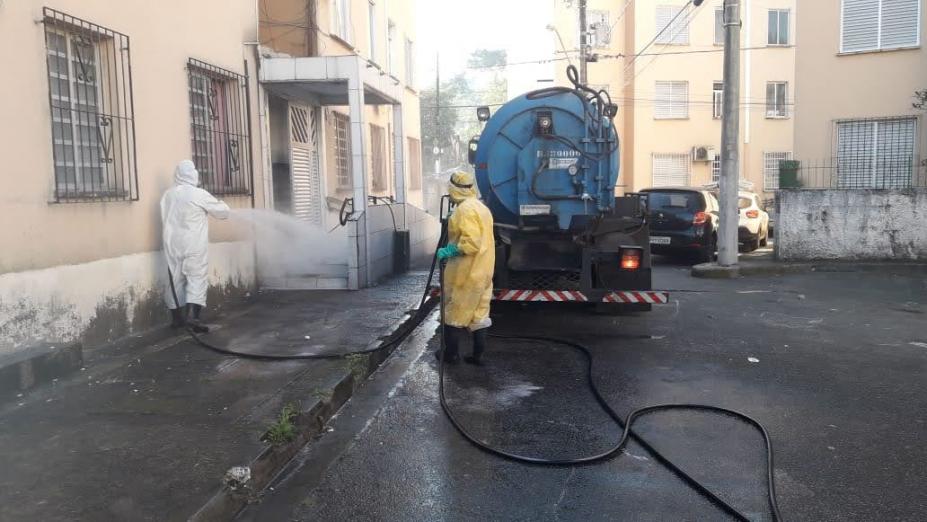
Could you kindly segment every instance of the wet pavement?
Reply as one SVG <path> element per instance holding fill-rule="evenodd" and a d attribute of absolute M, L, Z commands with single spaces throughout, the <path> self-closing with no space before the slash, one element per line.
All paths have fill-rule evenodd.
<path fill-rule="evenodd" d="M 308 412 L 319 402 L 331 403 L 345 382 L 358 372 L 354 360 L 257 361 L 224 356 L 202 348 L 183 333 L 165 331 L 157 342 L 140 346 L 106 348 L 90 354 L 82 371 L 14 398 L 0 397 L 0 521 L 112 520 L 185 520 L 199 509 L 218 491 L 223 474 L 232 466 L 247 465 L 268 446 L 260 439 L 285 405 L 294 404 Z M 205 338 L 215 344 L 248 353 L 339 353 L 368 349 L 370 344 L 391 331 L 406 312 L 418 305 L 427 273 L 414 272 L 362 291 L 269 292 L 254 296 L 250 305 L 218 316 L 210 309 L 206 318 L 217 327 Z"/>
<path fill-rule="evenodd" d="M 747 413 L 768 427 L 776 453 L 775 473 L 783 516 L 788 520 L 924 520 L 927 509 L 927 392 L 927 278 L 923 272 L 840 271 L 733 280 L 690 279 L 686 265 L 666 263 L 656 269 L 655 286 L 672 291 L 671 303 L 643 315 L 605 316 L 559 306 L 511 305 L 494 307 L 495 333 L 559 336 L 587 345 L 594 354 L 594 376 L 607 400 L 620 413 L 655 403 L 690 402 L 718 405 Z M 261 501 L 239 517 L 247 520 L 726 520 L 725 515 L 697 495 L 636 443 L 610 462 L 580 467 L 543 468 L 510 462 L 482 453 L 464 441 L 445 418 L 438 403 L 433 319 L 417 332 L 331 422 L 330 432 L 308 446 Z M 581 456 L 611 445 L 620 431 L 595 403 L 586 386 L 582 356 L 561 345 L 493 340 L 483 369 L 461 366 L 449 370 L 446 387 L 451 406 L 468 428 L 485 441 L 508 450 L 552 458 Z M 656 448 L 754 520 L 770 520 L 765 487 L 765 458 L 760 435 L 733 418 L 703 413 L 659 413 L 641 420 L 634 429 Z"/>

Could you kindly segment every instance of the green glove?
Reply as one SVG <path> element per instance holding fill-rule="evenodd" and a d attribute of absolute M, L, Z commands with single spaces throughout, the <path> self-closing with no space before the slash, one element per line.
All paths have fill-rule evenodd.
<path fill-rule="evenodd" d="M 442 261 L 462 255 L 462 253 L 456 244 L 451 243 L 446 246 L 439 249 L 438 252 L 438 260 Z"/>

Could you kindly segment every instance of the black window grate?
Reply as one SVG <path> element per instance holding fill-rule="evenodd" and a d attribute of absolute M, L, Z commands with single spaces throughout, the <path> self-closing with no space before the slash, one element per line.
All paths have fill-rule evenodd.
<path fill-rule="evenodd" d="M 43 8 L 54 173 L 54 202 L 109 201 L 135 201 L 139 199 L 129 38 L 124 34 L 49 8 Z"/>
<path fill-rule="evenodd" d="M 219 195 L 250 195 L 252 191 L 250 135 L 250 119 L 248 97 L 248 77 L 195 59 L 189 59 L 187 69 L 191 120 L 192 160 L 200 173 L 202 186 L 211 193 Z"/>

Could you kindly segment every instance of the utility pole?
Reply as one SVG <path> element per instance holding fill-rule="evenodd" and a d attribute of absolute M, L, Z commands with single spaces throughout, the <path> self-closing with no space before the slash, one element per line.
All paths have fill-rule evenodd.
<path fill-rule="evenodd" d="M 721 165 L 721 172 L 719 184 L 720 222 L 718 245 L 718 264 L 722 266 L 735 266 L 738 261 L 738 230 L 739 212 L 737 203 L 739 184 L 739 172 L 740 88 L 741 71 L 740 62 L 740 37 L 741 31 L 740 0 L 724 0 L 724 13 L 723 20 L 725 31 L 723 86 Z"/>
<path fill-rule="evenodd" d="M 439 52 L 436 52 L 436 89 L 435 112 L 435 130 L 433 152 L 435 159 L 435 174 L 441 173 L 441 151 L 439 141 L 440 131 L 439 127 L 440 123 L 440 113 L 441 107 L 440 94 L 440 69 Z"/>
<path fill-rule="evenodd" d="M 579 60 L 580 64 L 579 73 L 579 82 L 584 85 L 587 83 L 587 60 L 588 42 L 587 19 L 587 0 L 579 0 L 579 15 L 580 37 L 580 53 Z"/>

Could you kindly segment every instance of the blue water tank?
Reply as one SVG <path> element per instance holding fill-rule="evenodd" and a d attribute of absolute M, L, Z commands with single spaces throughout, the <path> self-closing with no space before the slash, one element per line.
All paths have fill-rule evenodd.
<path fill-rule="evenodd" d="M 539 216 L 554 216 L 557 227 L 566 231 L 581 218 L 607 212 L 613 208 L 619 161 L 618 138 L 612 123 L 585 95 L 571 89 L 554 88 L 532 92 L 514 99 L 499 108 L 486 125 L 479 139 L 474 164 L 479 190 L 497 223 L 518 226 Z"/>

